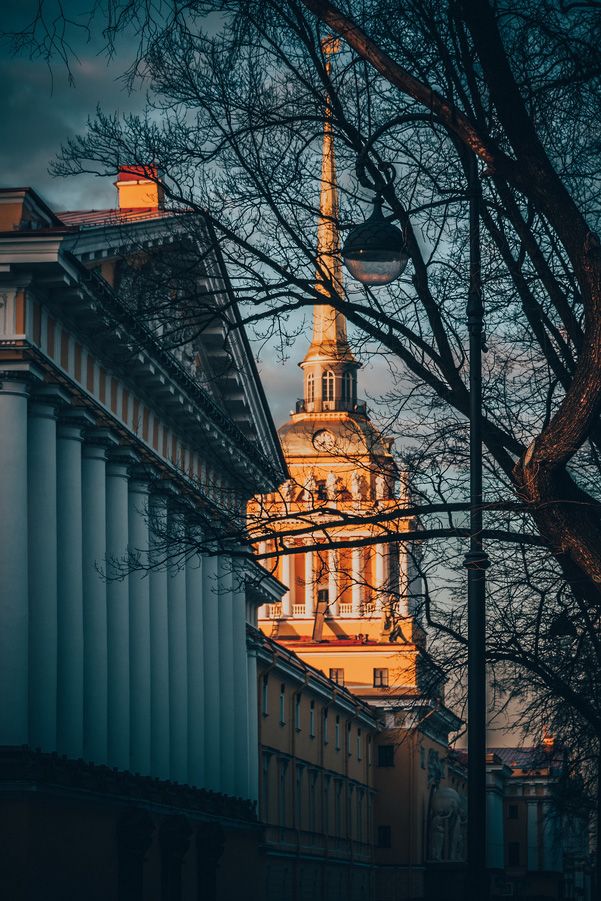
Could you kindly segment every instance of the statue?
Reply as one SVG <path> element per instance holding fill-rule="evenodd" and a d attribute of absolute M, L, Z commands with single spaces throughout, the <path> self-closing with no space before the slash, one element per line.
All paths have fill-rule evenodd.
<path fill-rule="evenodd" d="M 450 834 L 449 849 L 449 859 L 460 862 L 464 860 L 463 854 L 464 846 L 464 828 L 467 822 L 467 797 L 459 797 L 459 809 L 452 829 Z"/>
<path fill-rule="evenodd" d="M 338 483 L 338 479 L 331 469 L 327 476 L 326 481 L 327 496 L 328 500 L 335 500 L 337 496 Z"/>
<path fill-rule="evenodd" d="M 294 499 L 294 492 L 295 484 L 293 480 L 289 479 L 283 484 L 282 489 L 282 494 L 285 501 L 289 502 Z"/>
<path fill-rule="evenodd" d="M 357 501 L 361 499 L 362 495 L 363 479 L 360 473 L 356 470 L 352 473 L 351 482 L 351 493 L 353 500 Z"/>
<path fill-rule="evenodd" d="M 447 787 L 433 789 L 430 801 L 429 857 L 429 859 L 439 861 L 443 859 L 445 824 L 448 824 L 449 843 L 447 859 L 452 860 L 460 859 L 457 855 L 461 853 L 463 845 L 463 838 L 462 834 L 463 822 L 461 822 L 463 801 L 454 789 Z"/>
<path fill-rule="evenodd" d="M 312 502 L 316 496 L 317 486 L 316 480 L 313 471 L 310 471 L 305 479 L 303 495 L 303 500 Z"/>
<path fill-rule="evenodd" d="M 375 481 L 376 495 L 376 499 L 380 500 L 385 498 L 387 493 L 387 486 L 385 477 L 380 473 L 379 473 Z"/>

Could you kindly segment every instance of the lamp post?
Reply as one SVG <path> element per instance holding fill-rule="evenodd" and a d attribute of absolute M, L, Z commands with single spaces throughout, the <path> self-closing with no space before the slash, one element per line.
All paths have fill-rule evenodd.
<path fill-rule="evenodd" d="M 467 306 L 470 382 L 469 412 L 470 434 L 470 541 L 464 564 L 468 571 L 468 872 L 467 896 L 472 901 L 485 901 L 489 896 L 486 861 L 486 685 L 485 650 L 485 572 L 489 564 L 482 542 L 482 394 L 483 306 L 482 297 L 479 223 L 480 211 L 480 186 L 475 155 L 467 148 L 467 175 L 469 198 L 469 286 Z M 370 147 L 388 128 L 411 121 L 434 121 L 430 115 L 400 116 L 381 127 L 366 144 L 357 162 L 357 175 L 362 185 L 376 192 L 374 212 L 366 222 L 352 229 L 342 249 L 343 260 L 354 278 L 368 286 L 385 285 L 402 275 L 409 258 L 403 233 L 382 216 L 382 193 L 387 185 L 391 185 L 397 175 L 391 163 L 380 163 L 381 178 L 370 181 L 365 172 L 365 163 Z"/>

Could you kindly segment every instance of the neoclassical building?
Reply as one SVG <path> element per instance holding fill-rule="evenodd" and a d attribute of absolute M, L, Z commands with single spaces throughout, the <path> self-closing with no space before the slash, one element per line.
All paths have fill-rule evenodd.
<path fill-rule="evenodd" d="M 119 173 L 120 209 L 56 214 L 29 188 L 0 190 L 0 801 L 3 822 L 12 824 L 3 840 L 0 880 L 7 897 L 22 899 L 58 898 L 119 899 L 163 898 L 261 898 L 263 890 L 253 883 L 259 835 L 255 810 L 259 783 L 255 644 L 247 650 L 246 627 L 256 625 L 259 605 L 278 602 L 284 588 L 254 563 L 238 559 L 233 534 L 244 521 L 247 498 L 258 492 L 273 491 L 287 476 L 282 455 L 243 330 L 230 327 L 237 314 L 213 234 L 201 216 L 165 211 L 154 171 L 130 168 Z M 197 327 L 186 339 L 184 309 L 193 310 Z"/>

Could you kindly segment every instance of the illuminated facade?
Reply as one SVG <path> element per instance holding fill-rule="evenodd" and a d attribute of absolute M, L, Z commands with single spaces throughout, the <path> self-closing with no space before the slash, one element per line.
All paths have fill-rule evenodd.
<path fill-rule="evenodd" d="M 419 542 L 399 540 L 403 532 L 418 532 L 418 522 L 402 513 L 410 501 L 408 479 L 398 470 L 392 455 L 392 439 L 382 436 L 370 420 L 365 402 L 358 399 L 357 376 L 360 366 L 348 344 L 345 317 L 325 300 L 314 308 L 312 340 L 302 363 L 304 391 L 289 422 L 278 430 L 290 477 L 280 489 L 257 500 L 250 510 L 263 539 L 256 545 L 265 565 L 288 589 L 281 603 L 263 605 L 258 614 L 262 631 L 313 671 L 321 674 L 359 705 L 367 702 L 378 717 L 378 729 L 370 738 L 370 759 L 365 776 L 366 792 L 373 801 L 370 807 L 371 876 L 363 897 L 418 898 L 439 885 L 428 881 L 428 873 L 441 865 L 462 871 L 466 783 L 464 769 L 447 759 L 448 737 L 461 723 L 444 705 L 444 676 L 426 653 L 426 636 L 421 622 L 422 586 L 418 570 Z M 330 118 L 326 113 L 318 233 L 318 282 L 340 285 L 342 278 L 338 240 L 336 172 Z M 329 719 L 317 718 L 315 735 L 300 760 L 301 780 L 317 748 L 331 755 Z M 316 819 L 317 844 L 326 848 L 342 838 L 324 814 Z M 275 837 L 278 825 L 290 826 L 266 800 L 260 811 Z M 340 781 L 343 758 L 333 753 L 327 777 Z M 356 897 L 331 892 L 307 897 Z M 339 716 L 344 744 L 349 724 Z M 286 858 L 287 848 L 279 847 L 280 857 Z M 284 697 L 289 687 L 281 680 Z M 357 842 L 356 832 L 345 834 Z M 297 737 L 304 746 L 306 734 Z"/>

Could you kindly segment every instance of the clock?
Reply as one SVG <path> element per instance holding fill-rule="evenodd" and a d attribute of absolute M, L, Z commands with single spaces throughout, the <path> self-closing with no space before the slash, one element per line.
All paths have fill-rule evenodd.
<path fill-rule="evenodd" d="M 328 429 L 322 429 L 315 432 L 312 438 L 312 443 L 316 450 L 326 452 L 330 452 L 334 449 L 336 442 L 335 436 Z"/>

